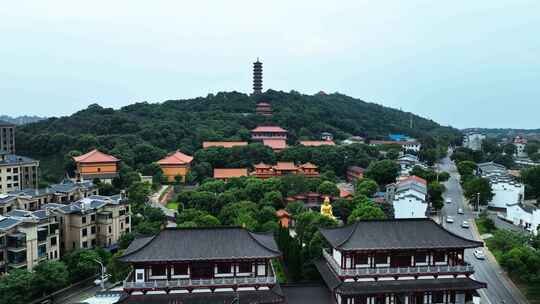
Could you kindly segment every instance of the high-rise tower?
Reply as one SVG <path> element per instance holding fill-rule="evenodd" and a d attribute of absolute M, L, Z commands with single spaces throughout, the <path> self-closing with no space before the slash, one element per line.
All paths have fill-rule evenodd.
<path fill-rule="evenodd" d="M 257 57 L 257 61 L 253 63 L 253 94 L 260 94 L 262 91 L 262 71 L 263 73 L 262 61 L 261 63 Z"/>

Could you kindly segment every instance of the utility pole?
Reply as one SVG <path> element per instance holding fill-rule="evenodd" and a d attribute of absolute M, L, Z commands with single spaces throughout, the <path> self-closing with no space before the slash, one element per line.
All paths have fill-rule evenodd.
<path fill-rule="evenodd" d="M 104 264 L 100 261 L 96 259 L 94 261 L 100 265 L 101 267 L 101 275 L 100 286 L 103 291 L 104 289 L 104 283 L 105 275 L 104 277 L 105 272 L 105 268 Z"/>
<path fill-rule="evenodd" d="M 480 194 L 478 191 L 477 195 L 477 199 L 476 208 L 477 214 L 478 216 L 479 206 Z"/>

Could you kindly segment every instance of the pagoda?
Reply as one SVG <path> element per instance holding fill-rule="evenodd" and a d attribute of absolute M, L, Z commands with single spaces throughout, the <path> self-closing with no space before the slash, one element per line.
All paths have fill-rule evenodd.
<path fill-rule="evenodd" d="M 262 87 L 263 89 L 262 82 L 262 72 L 263 68 L 262 65 L 262 61 L 261 63 L 257 57 L 257 61 L 253 63 L 253 93 L 254 95 L 262 93 Z"/>
<path fill-rule="evenodd" d="M 271 104 L 267 103 L 268 102 L 260 101 L 262 102 L 258 102 L 256 106 L 256 115 L 266 116 L 267 117 L 271 117 L 272 115 L 272 111 Z"/>

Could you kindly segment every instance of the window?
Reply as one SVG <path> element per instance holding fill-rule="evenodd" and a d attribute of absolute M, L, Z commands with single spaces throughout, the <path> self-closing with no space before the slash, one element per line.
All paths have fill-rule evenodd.
<path fill-rule="evenodd" d="M 111 233 L 112 233 L 112 227 L 110 226 L 108 226 L 108 232 Z"/>
<path fill-rule="evenodd" d="M 96 220 L 96 216 L 97 215 L 93 214 L 91 216 L 91 222 L 94 222 Z"/>
<path fill-rule="evenodd" d="M 56 237 L 52 237 L 51 239 L 50 237 L 50 242 L 51 246 L 56 246 L 57 244 L 57 239 Z"/>
<path fill-rule="evenodd" d="M 4 261 L 4 252 L 2 251 L 0 251 L 0 261 Z"/>
<path fill-rule="evenodd" d="M 387 255 L 385 254 L 376 254 L 375 257 L 375 264 L 386 264 L 388 262 L 387 257 Z"/>
<path fill-rule="evenodd" d="M 354 256 L 354 260 L 356 265 L 361 264 L 368 264 L 368 256 L 364 254 L 357 254 Z"/>
<path fill-rule="evenodd" d="M 124 229 L 124 223 L 121 223 L 121 229 Z"/>
<path fill-rule="evenodd" d="M 444 292 L 439 292 L 436 291 L 432 292 L 432 303 L 444 303 Z"/>
<path fill-rule="evenodd" d="M 92 247 L 95 247 L 96 245 L 96 240 L 94 239 L 92 239 L 91 244 Z"/>
<path fill-rule="evenodd" d="M 84 216 L 81 218 L 82 224 L 86 224 L 86 220 L 87 222 L 86 216 Z"/>
<path fill-rule="evenodd" d="M 175 275 L 187 275 L 188 273 L 188 265 L 184 263 L 180 264 L 174 264 L 173 266 L 173 270 Z"/>
<path fill-rule="evenodd" d="M 231 264 L 229 263 L 218 263 L 217 266 L 217 273 L 222 274 L 231 273 Z"/>
<path fill-rule="evenodd" d="M 141 272 L 137 272 L 136 276 L 136 280 L 138 281 L 142 281 L 143 279 L 143 273 Z"/>
<path fill-rule="evenodd" d="M 414 259 L 416 263 L 426 263 L 427 261 L 427 255 L 424 253 L 418 253 L 414 255 Z"/>
<path fill-rule="evenodd" d="M 95 226 L 91 226 L 91 234 L 95 234 L 96 232 L 96 227 Z"/>
<path fill-rule="evenodd" d="M 152 276 L 165 276 L 166 274 L 166 267 L 162 265 L 153 265 L 151 269 Z"/>
<path fill-rule="evenodd" d="M 252 264 L 249 262 L 243 262 L 239 264 L 239 272 L 242 273 L 248 273 L 252 271 Z"/>
<path fill-rule="evenodd" d="M 445 252 L 436 252 L 434 255 L 433 260 L 434 258 L 434 262 L 443 262 L 447 261 L 445 259 Z"/>
<path fill-rule="evenodd" d="M 126 206 L 126 212 L 129 212 L 129 206 Z"/>
<path fill-rule="evenodd" d="M 128 217 L 126 217 L 125 222 L 127 224 L 129 224 L 130 220 L 130 218 Z"/>
<path fill-rule="evenodd" d="M 85 248 L 89 247 L 88 246 L 88 242 L 87 241 L 83 241 L 82 243 L 82 247 Z"/>
<path fill-rule="evenodd" d="M 83 228 L 82 231 L 82 235 L 83 237 L 87 236 L 87 228 Z"/>
<path fill-rule="evenodd" d="M 98 167 L 97 170 L 97 172 L 101 172 L 101 168 Z"/>

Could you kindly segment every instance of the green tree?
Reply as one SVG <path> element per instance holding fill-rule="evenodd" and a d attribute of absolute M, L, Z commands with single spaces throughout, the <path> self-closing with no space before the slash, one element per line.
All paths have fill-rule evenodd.
<path fill-rule="evenodd" d="M 378 190 L 378 186 L 376 182 L 375 181 L 370 179 L 365 178 L 360 180 L 359 180 L 356 186 L 356 193 L 358 193 L 366 196 L 369 197 L 373 196 L 377 191 Z"/>
<path fill-rule="evenodd" d="M 306 208 L 304 207 L 304 203 L 300 201 L 296 201 L 288 203 L 285 209 L 287 212 L 293 216 L 296 216 L 306 211 Z"/>
<path fill-rule="evenodd" d="M 514 144 L 508 143 L 510 144 L 505 144 L 502 149 L 503 152 L 508 155 L 514 155 L 517 151 L 516 146 Z"/>
<path fill-rule="evenodd" d="M 126 249 L 135 238 L 135 236 L 133 233 L 129 232 L 128 232 L 121 235 L 118 241 L 118 245 L 120 249 Z"/>
<path fill-rule="evenodd" d="M 531 198 L 540 199 L 540 166 L 536 166 L 528 168 L 521 170 L 521 175 L 522 179 L 525 184 L 525 188 L 526 196 Z"/>
<path fill-rule="evenodd" d="M 386 219 L 386 215 L 381 208 L 371 203 L 367 204 L 363 204 L 355 208 L 350 215 L 347 220 L 348 223 L 353 222 L 359 220 L 369 220 Z"/>
<path fill-rule="evenodd" d="M 464 194 L 467 199 L 471 201 L 474 199 L 474 203 L 477 202 L 481 205 L 487 205 L 489 201 L 491 201 L 494 195 L 490 184 L 488 179 L 478 177 L 474 177 L 465 183 L 464 186 L 465 193 Z"/>
<path fill-rule="evenodd" d="M 109 282 L 116 282 L 124 280 L 130 272 L 131 268 L 129 264 L 122 262 L 118 259 L 124 254 L 124 250 L 120 250 L 112 256 L 110 260 L 106 267 L 107 273 L 111 275 Z"/>
<path fill-rule="evenodd" d="M 69 273 L 67 268 L 65 264 L 61 262 L 57 261 L 47 261 L 39 263 L 33 270 L 34 270 L 31 284 L 38 293 L 40 297 L 51 293 L 64 287 L 68 285 L 69 281 Z"/>
<path fill-rule="evenodd" d="M 475 170 L 476 170 L 477 166 L 473 161 L 462 161 L 457 163 L 457 167 L 458 171 L 462 178 L 465 177 L 469 177 L 473 175 Z"/>
<path fill-rule="evenodd" d="M 444 205 L 443 193 L 446 191 L 445 187 L 443 184 L 436 181 L 433 181 L 428 184 L 428 193 L 431 203 L 432 207 L 436 209 L 436 210 L 440 210 Z"/>
<path fill-rule="evenodd" d="M 335 183 L 328 181 L 324 181 L 319 185 L 318 192 L 323 195 L 332 196 L 338 196 L 339 194 L 339 190 L 336 185 Z"/>
<path fill-rule="evenodd" d="M 525 151 L 530 158 L 533 154 L 540 152 L 540 143 L 536 142 L 528 142 L 526 146 L 525 147 Z"/>
<path fill-rule="evenodd" d="M 389 160 L 382 160 L 380 161 L 372 162 L 369 166 L 365 173 L 365 176 L 377 182 L 378 185 L 386 185 L 395 182 L 396 178 L 398 175 L 400 169 L 398 164 L 393 161 Z"/>
<path fill-rule="evenodd" d="M 17 269 L 10 271 L 9 275 L 8 275 L 0 279 L 0 303 L 4 303 L 23 304 L 29 303 L 34 295 L 31 291 L 35 289 L 35 286 L 32 286 L 32 281 L 33 277 L 31 273 L 25 270 Z"/>
<path fill-rule="evenodd" d="M 75 250 L 67 255 L 65 258 L 65 262 L 69 271 L 70 280 L 73 282 L 77 282 L 84 279 L 92 276 L 99 272 L 99 264 L 96 263 L 96 260 L 100 260 L 100 257 L 97 251 L 91 250 Z"/>

